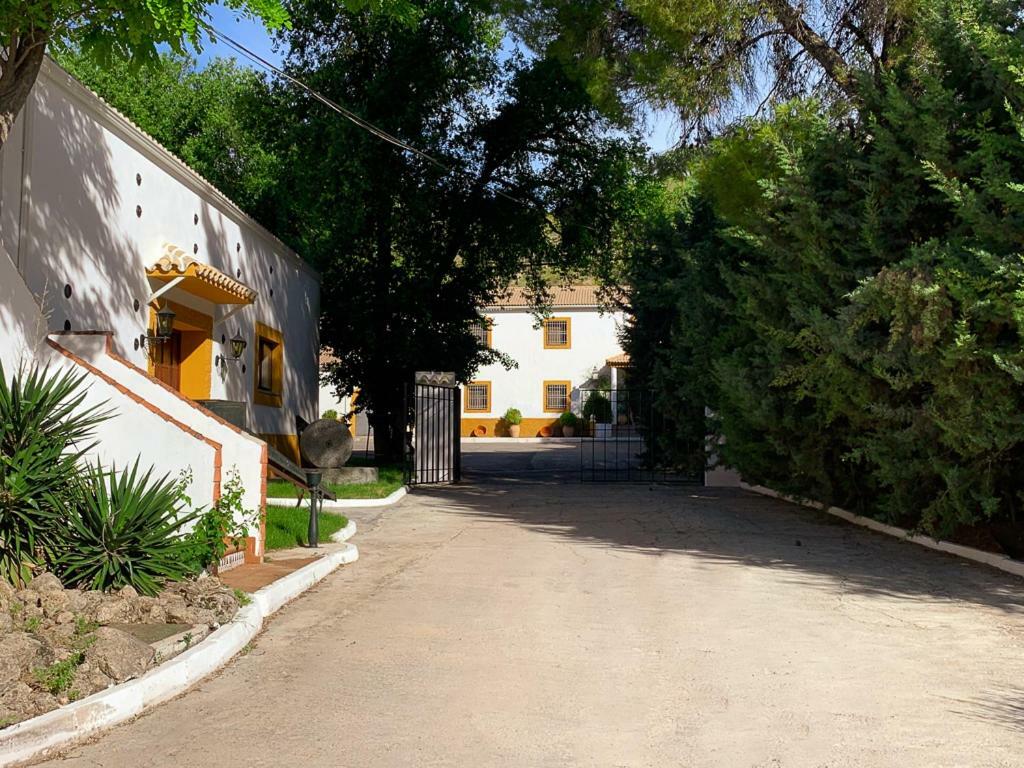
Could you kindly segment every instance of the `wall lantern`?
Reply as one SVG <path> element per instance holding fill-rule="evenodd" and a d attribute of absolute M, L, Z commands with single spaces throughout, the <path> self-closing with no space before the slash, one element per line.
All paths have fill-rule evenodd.
<path fill-rule="evenodd" d="M 176 313 L 166 305 L 156 313 L 156 325 L 155 334 L 150 334 L 145 337 L 145 342 L 151 345 L 163 343 L 167 341 L 172 337 L 173 325 Z"/>
<path fill-rule="evenodd" d="M 231 356 L 221 355 L 216 356 L 215 364 L 219 367 L 225 367 L 228 362 L 239 362 L 247 346 L 247 342 L 241 335 L 240 330 L 230 341 Z"/>

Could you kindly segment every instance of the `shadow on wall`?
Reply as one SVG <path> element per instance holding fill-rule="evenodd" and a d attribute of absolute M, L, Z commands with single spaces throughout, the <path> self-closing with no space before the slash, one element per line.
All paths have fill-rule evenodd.
<path fill-rule="evenodd" d="M 833 590 L 840 586 L 844 594 L 984 605 L 1015 613 L 1024 611 L 1024 592 L 1016 578 L 856 527 L 818 512 L 736 489 L 682 488 L 636 484 L 570 484 L 572 503 L 567 503 L 566 492 L 553 489 L 558 483 L 523 482 L 442 488 L 417 488 L 416 495 L 434 500 L 447 511 L 475 519 L 502 520 L 553 536 L 599 547 L 610 547 L 657 556 L 676 551 L 720 565 L 771 569 L 791 574 L 795 581 Z"/>

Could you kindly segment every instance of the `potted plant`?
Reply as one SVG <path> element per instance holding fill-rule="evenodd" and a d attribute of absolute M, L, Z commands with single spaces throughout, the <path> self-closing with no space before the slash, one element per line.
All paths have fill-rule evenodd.
<path fill-rule="evenodd" d="M 558 419 L 558 422 L 561 427 L 563 437 L 573 437 L 579 422 L 577 415 L 570 411 L 568 411 L 561 414 Z"/>
<path fill-rule="evenodd" d="M 517 439 L 520 435 L 522 416 L 521 411 L 515 408 L 508 408 L 504 414 L 503 419 L 508 428 L 509 436 Z"/>

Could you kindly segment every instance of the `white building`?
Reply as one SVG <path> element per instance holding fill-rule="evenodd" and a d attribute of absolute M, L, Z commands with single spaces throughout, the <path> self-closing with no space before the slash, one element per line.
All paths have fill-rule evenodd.
<path fill-rule="evenodd" d="M 265 509 L 269 443 L 296 460 L 298 423 L 317 418 L 319 278 L 315 272 L 274 236 L 251 219 L 220 192 L 48 59 L 12 134 L 0 154 L 0 358 L 8 377 L 21 365 L 34 363 L 74 369 L 88 375 L 89 402 L 106 402 L 118 415 L 100 427 L 98 455 L 105 462 L 125 466 L 136 460 L 174 477 L 185 468 L 192 472 L 191 498 L 198 507 L 213 504 L 230 472 L 238 471 L 245 489 L 244 503 L 250 510 Z M 175 314 L 166 339 L 156 338 L 156 311 L 169 309 Z M 233 356 L 234 338 L 246 343 L 240 358 Z M 254 554 L 260 554 L 262 535 L 253 544 Z"/>
<path fill-rule="evenodd" d="M 517 408 L 523 416 L 519 435 L 526 437 L 558 435 L 557 419 L 565 410 L 581 414 L 581 394 L 592 388 L 615 388 L 622 385 L 623 369 L 628 363 L 619 341 L 624 319 L 622 312 L 602 305 L 596 286 L 579 285 L 552 289 L 550 295 L 550 315 L 539 324 L 531 300 L 522 289 L 512 288 L 499 300 L 481 310 L 487 324 L 479 329 L 481 341 L 508 356 L 519 366 L 509 370 L 497 363 L 481 368 L 473 381 L 463 387 L 462 436 L 492 437 L 508 435 L 503 419 L 506 409 Z"/>

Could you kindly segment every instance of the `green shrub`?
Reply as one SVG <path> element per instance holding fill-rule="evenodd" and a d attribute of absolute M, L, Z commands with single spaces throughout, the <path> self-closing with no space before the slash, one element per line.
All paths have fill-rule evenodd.
<path fill-rule="evenodd" d="M 65 507 L 66 521 L 60 532 L 60 552 L 53 560 L 53 570 L 66 585 L 107 591 L 131 586 L 143 595 L 156 595 L 165 581 L 179 580 L 190 574 L 190 548 L 181 531 L 196 515 L 184 513 L 176 484 L 166 477 L 152 480 L 152 469 L 140 476 L 137 461 L 131 469 L 118 473 L 117 468 L 107 471 L 99 465 L 87 468 L 81 481 L 76 501 Z"/>
<path fill-rule="evenodd" d="M 229 546 L 238 546 L 249 534 L 249 525 L 257 525 L 256 512 L 245 511 L 242 504 L 244 490 L 238 470 L 233 468 L 223 486 L 220 498 L 211 508 L 199 514 L 195 525 L 187 537 L 187 552 L 186 559 L 192 572 L 199 572 L 219 562 L 225 555 Z M 179 480 L 179 498 L 181 492 Z"/>
<path fill-rule="evenodd" d="M 520 410 L 515 408 L 508 408 L 502 418 L 507 425 L 512 426 L 521 424 L 522 420 L 522 415 Z"/>
<path fill-rule="evenodd" d="M 53 533 L 60 511 L 66 504 L 69 489 L 78 473 L 77 462 L 90 448 L 94 428 L 110 415 L 95 407 L 82 409 L 85 396 L 82 385 L 85 376 L 33 368 L 8 380 L 0 362 L 0 522 L 0 577 L 17 584 L 22 581 L 24 563 L 38 559 L 37 553 L 42 552 L 44 559 L 53 551 Z"/>
<path fill-rule="evenodd" d="M 566 411 L 558 416 L 558 424 L 564 427 L 577 428 L 579 421 L 579 417 L 574 413 L 570 411 Z"/>
<path fill-rule="evenodd" d="M 588 422 L 592 419 L 597 423 L 610 423 L 612 420 L 612 411 L 610 399 L 599 391 L 594 391 L 589 393 L 583 408 L 582 413 L 583 420 Z"/>
<path fill-rule="evenodd" d="M 338 420 L 338 412 L 334 409 L 328 409 L 323 412 L 321 418 L 329 420 Z"/>

